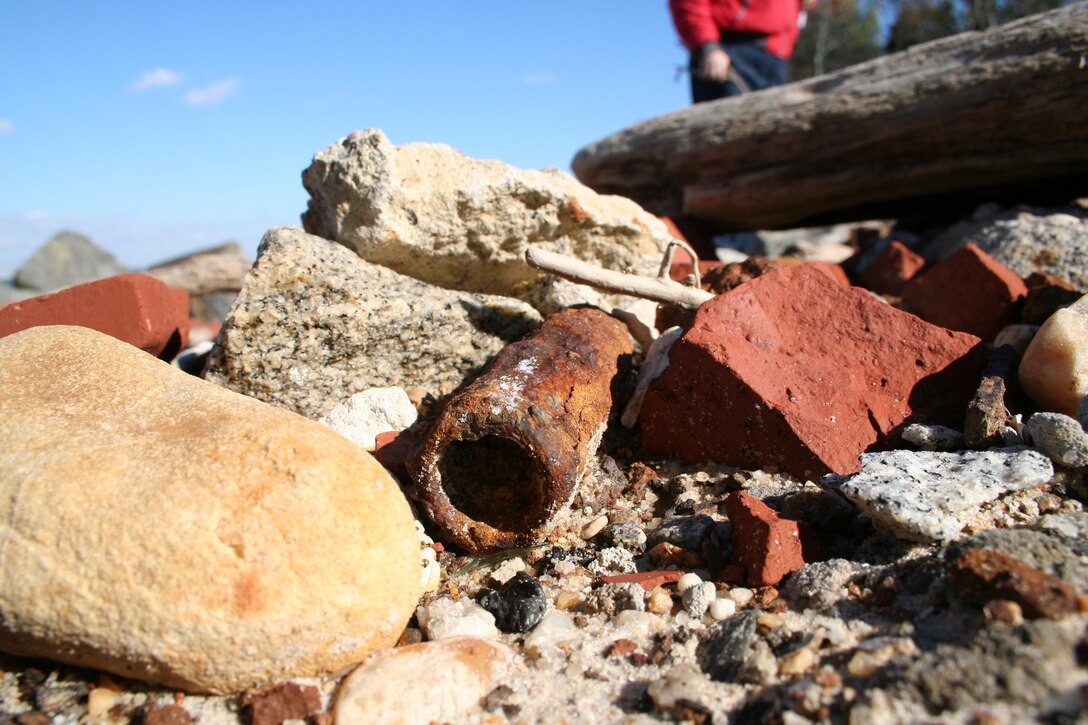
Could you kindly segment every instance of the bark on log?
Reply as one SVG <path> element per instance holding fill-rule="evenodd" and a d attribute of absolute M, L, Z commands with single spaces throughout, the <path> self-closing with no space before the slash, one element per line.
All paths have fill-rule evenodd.
<path fill-rule="evenodd" d="M 701 104 L 645 121 L 581 149 L 571 164 L 578 179 L 599 192 L 628 196 L 659 215 L 689 214 L 734 229 L 783 228 L 808 222 L 873 218 L 874 209 L 889 217 L 933 199 L 1055 188 L 1067 201 L 1088 188 L 1088 2 L 1079 2 L 984 32 L 972 32 L 941 39 L 830 74 L 736 98 Z"/>

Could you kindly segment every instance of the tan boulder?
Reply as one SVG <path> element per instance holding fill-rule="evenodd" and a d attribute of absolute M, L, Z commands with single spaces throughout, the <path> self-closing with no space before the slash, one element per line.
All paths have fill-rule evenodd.
<path fill-rule="evenodd" d="M 396 642 L 420 595 L 419 544 L 408 505 L 395 482 L 366 451 L 317 423 L 192 377 L 130 346 L 89 329 L 53 326 L 19 332 L 0 341 L 0 650 L 24 656 L 45 657 L 191 691 L 232 692 L 274 680 L 317 675 L 342 668 Z"/>
<path fill-rule="evenodd" d="M 1024 352 L 1019 368 L 1018 377 L 1022 389 L 1043 410 L 1075 417 L 1078 405 L 1088 393 L 1088 294 L 1067 308 L 1059 310 L 1049 317 L 1039 329 Z"/>

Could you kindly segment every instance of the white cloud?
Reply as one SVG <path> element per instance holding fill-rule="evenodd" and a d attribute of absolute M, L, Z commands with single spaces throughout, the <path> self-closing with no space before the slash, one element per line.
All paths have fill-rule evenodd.
<path fill-rule="evenodd" d="M 557 78 L 553 73 L 547 72 L 536 72 L 534 73 L 527 73 L 523 76 L 522 81 L 524 85 L 531 86 L 551 85 L 557 83 Z"/>
<path fill-rule="evenodd" d="M 237 78 L 233 77 L 202 88 L 192 89 L 185 94 L 185 102 L 191 106 L 203 106 L 219 103 L 235 93 L 241 81 Z"/>
<path fill-rule="evenodd" d="M 0 134 L 10 133 L 14 132 L 15 128 L 14 124 L 9 120 L 5 118 L 0 117 Z"/>
<path fill-rule="evenodd" d="M 132 84 L 131 90 L 135 92 L 144 92 L 155 88 L 172 86 L 178 84 L 182 79 L 182 73 L 165 68 L 157 68 L 146 72 Z"/>

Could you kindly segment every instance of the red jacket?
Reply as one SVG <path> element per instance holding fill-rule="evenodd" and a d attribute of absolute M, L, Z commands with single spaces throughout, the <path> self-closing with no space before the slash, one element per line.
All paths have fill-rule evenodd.
<path fill-rule="evenodd" d="M 706 44 L 719 42 L 721 31 L 737 31 L 759 33 L 767 36 L 766 50 L 773 55 L 788 60 L 799 35 L 798 18 L 801 8 L 799 0 L 668 0 L 675 26 L 687 48 L 694 53 Z"/>

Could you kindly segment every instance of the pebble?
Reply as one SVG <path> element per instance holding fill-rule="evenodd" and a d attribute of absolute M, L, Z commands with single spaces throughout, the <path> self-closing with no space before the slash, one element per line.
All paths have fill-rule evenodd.
<path fill-rule="evenodd" d="M 961 432 L 944 426 L 936 425 L 912 424 L 905 427 L 902 433 L 903 440 L 916 446 L 921 450 L 930 451 L 947 451 L 958 450 L 964 446 L 964 437 Z"/>
<path fill-rule="evenodd" d="M 729 598 L 717 597 L 710 604 L 709 609 L 709 613 L 712 619 L 716 621 L 720 621 L 728 618 L 734 615 L 737 610 L 737 604 L 733 599 Z"/>
<path fill-rule="evenodd" d="M 526 562 L 520 557 L 512 557 L 504 561 L 492 570 L 490 576 L 491 580 L 498 584 L 504 584 L 510 580 L 519 573 L 525 571 L 527 567 Z"/>
<path fill-rule="evenodd" d="M 368 723 L 394 723 L 462 722 L 465 712 L 477 704 L 511 672 L 517 659 L 516 651 L 503 643 L 470 637 L 460 637 L 392 649 L 356 668 L 340 685 L 333 713 L 334 721 L 339 725 L 364 725 Z"/>
<path fill-rule="evenodd" d="M 434 547 L 434 542 L 426 533 L 420 521 L 415 521 L 416 532 L 421 544 L 420 553 L 421 572 L 420 579 L 421 593 L 427 593 L 435 590 L 439 587 L 441 579 L 441 567 L 437 559 L 437 553 Z"/>
<path fill-rule="evenodd" d="M 1057 464 L 1073 468 L 1088 466 L 1088 433 L 1076 419 L 1059 413 L 1043 413 L 1032 414 L 1024 427 L 1032 446 L 1044 453 Z"/>
<path fill-rule="evenodd" d="M 548 651 L 555 651 L 562 645 L 577 639 L 582 634 L 570 614 L 564 611 L 556 609 L 550 609 L 544 616 L 536 627 L 525 637 L 523 645 L 525 652 L 531 656 L 538 657 Z"/>
<path fill-rule="evenodd" d="M 755 595 L 754 591 L 750 589 L 742 587 L 737 587 L 730 589 L 727 593 L 730 599 L 736 603 L 738 607 L 743 606 L 752 601 Z"/>
<path fill-rule="evenodd" d="M 533 578 L 523 571 L 516 574 L 498 589 L 486 589 L 480 595 L 478 601 L 481 606 L 495 616 L 496 624 L 500 631 L 507 633 L 526 633 L 539 623 L 548 607 L 541 585 Z"/>
<path fill-rule="evenodd" d="M 457 601 L 444 597 L 418 607 L 416 613 L 417 621 L 429 640 L 440 640 L 460 636 L 474 636 L 488 638 L 493 638 L 499 636 L 494 615 L 466 597 Z"/>
<path fill-rule="evenodd" d="M 635 573 L 637 569 L 632 552 L 624 548 L 618 547 L 607 547 L 600 550 L 596 558 L 586 567 L 593 573 L 599 575 L 605 575 L 617 573 Z"/>
<path fill-rule="evenodd" d="M 635 583 L 606 583 L 592 591 L 587 597 L 584 603 L 586 611 L 592 613 L 601 613 L 609 617 L 621 611 L 632 609 L 639 611 L 645 611 L 646 590 L 639 584 Z"/>
<path fill-rule="evenodd" d="M 716 588 L 712 582 L 701 582 L 684 590 L 681 598 L 684 609 L 690 616 L 696 619 L 702 618 L 711 604 L 716 598 Z"/>
<path fill-rule="evenodd" d="M 661 710 L 670 710 L 679 702 L 683 701 L 696 702 L 705 695 L 710 685 L 705 676 L 692 666 L 682 665 L 672 669 L 664 676 L 649 685 L 647 692 L 657 708 Z"/>
<path fill-rule="evenodd" d="M 583 539 L 588 541 L 598 535 L 608 525 L 608 516 L 602 515 L 587 523 L 583 528 L 581 534 Z"/>
<path fill-rule="evenodd" d="M 1004 345 L 1008 345 L 1014 348 L 1021 357 L 1039 329 L 1039 325 L 1021 324 L 1013 324 L 1005 327 L 995 336 L 992 345 L 996 348 Z"/>
<path fill-rule="evenodd" d="M 984 504 L 1008 492 L 1035 488 L 1049 481 L 1054 472 L 1050 460 L 1036 451 L 1011 448 L 961 452 L 916 452 L 903 450 L 861 454 L 861 472 L 850 476 L 824 476 L 820 484 L 837 490 L 860 507 L 877 526 L 900 538 L 925 543 L 949 541 L 955 538 L 964 526 L 964 519 Z"/>
<path fill-rule="evenodd" d="M 678 581 L 676 586 L 677 592 L 683 594 L 688 589 L 702 583 L 702 579 L 696 574 L 688 572 L 682 575 Z"/>
<path fill-rule="evenodd" d="M 647 537 L 641 525 L 633 521 L 614 524 L 608 527 L 606 534 L 615 546 L 628 549 L 636 553 L 641 553 L 646 549 Z"/>
<path fill-rule="evenodd" d="M 847 670 L 851 676 L 866 678 L 871 676 L 899 655 L 914 656 L 918 655 L 919 651 L 913 640 L 902 638 L 878 637 L 861 643 L 856 651 L 847 664 Z"/>
<path fill-rule="evenodd" d="M 673 604 L 672 596 L 668 590 L 661 586 L 653 588 L 646 599 L 646 610 L 656 614 L 663 615 L 671 612 Z"/>

